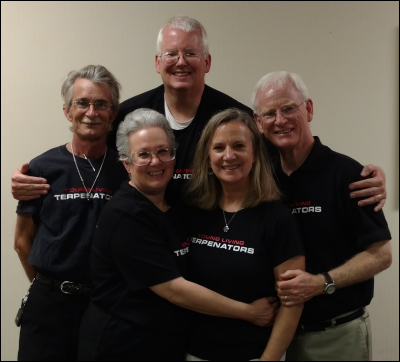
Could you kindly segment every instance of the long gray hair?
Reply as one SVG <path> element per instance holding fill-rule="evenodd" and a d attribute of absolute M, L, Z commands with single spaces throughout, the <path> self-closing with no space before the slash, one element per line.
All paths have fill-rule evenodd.
<path fill-rule="evenodd" d="M 151 109 L 144 108 L 140 108 L 126 115 L 123 121 L 119 125 L 116 136 L 116 144 L 119 155 L 119 161 L 130 161 L 130 149 L 129 136 L 134 133 L 142 129 L 153 127 L 158 127 L 162 129 L 166 132 L 170 145 L 170 147 L 176 149 L 177 146 L 175 141 L 175 137 L 169 123 L 163 115 Z"/>
<path fill-rule="evenodd" d="M 64 81 L 61 88 L 61 95 L 63 99 L 65 107 L 69 110 L 71 106 L 73 90 L 73 86 L 76 79 L 81 78 L 87 79 L 95 83 L 108 85 L 110 87 L 111 95 L 111 103 L 114 109 L 118 110 L 119 106 L 119 102 L 121 85 L 119 83 L 112 73 L 107 70 L 104 66 L 98 65 L 88 65 L 79 70 L 74 70 L 70 72 Z"/>

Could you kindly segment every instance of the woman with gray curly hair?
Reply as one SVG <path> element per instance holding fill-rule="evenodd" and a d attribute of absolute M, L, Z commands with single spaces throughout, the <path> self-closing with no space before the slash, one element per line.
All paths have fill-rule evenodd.
<path fill-rule="evenodd" d="M 81 326 L 79 360 L 182 360 L 184 356 L 186 335 L 185 322 L 187 309 L 206 314 L 229 318 L 237 318 L 262 326 L 269 321 L 269 306 L 266 297 L 249 304 L 230 299 L 185 279 L 188 247 L 184 225 L 184 208 L 166 194 L 166 187 L 173 174 L 176 146 L 173 133 L 165 117 L 151 109 L 139 109 L 127 115 L 119 127 L 117 137 L 118 154 L 131 178 L 122 184 L 120 189 L 103 209 L 98 221 L 92 249 L 92 269 L 94 289 L 91 302 L 84 316 Z"/>

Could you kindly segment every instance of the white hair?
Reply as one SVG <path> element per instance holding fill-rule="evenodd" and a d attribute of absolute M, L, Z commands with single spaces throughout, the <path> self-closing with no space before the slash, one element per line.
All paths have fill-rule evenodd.
<path fill-rule="evenodd" d="M 116 144 L 119 155 L 119 161 L 128 161 L 130 158 L 130 152 L 129 135 L 142 129 L 154 127 L 158 127 L 164 130 L 166 133 L 171 147 L 175 149 L 177 147 L 174 134 L 166 118 L 161 114 L 151 109 L 144 108 L 140 108 L 126 115 L 124 119 L 120 124 L 116 136 Z"/>
<path fill-rule="evenodd" d="M 197 20 L 187 16 L 174 16 L 168 20 L 160 30 L 158 34 L 157 41 L 157 52 L 160 53 L 161 51 L 161 46 L 163 38 L 163 31 L 167 28 L 173 29 L 177 29 L 187 33 L 192 32 L 196 30 L 200 30 L 202 39 L 203 51 L 207 56 L 209 53 L 208 38 L 207 33 L 203 25 Z"/>
<path fill-rule="evenodd" d="M 262 90 L 264 90 L 273 85 L 282 88 L 288 83 L 290 83 L 295 87 L 302 97 L 304 101 L 309 99 L 307 87 L 299 75 L 295 73 L 290 73 L 286 71 L 277 71 L 266 74 L 262 77 L 257 83 L 251 97 L 251 102 L 254 113 L 258 113 L 258 93 Z"/>

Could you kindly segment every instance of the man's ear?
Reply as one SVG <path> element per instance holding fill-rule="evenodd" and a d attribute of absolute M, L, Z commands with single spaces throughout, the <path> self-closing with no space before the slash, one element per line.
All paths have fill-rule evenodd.
<path fill-rule="evenodd" d="M 71 122 L 72 122 L 72 116 L 71 118 L 69 110 L 65 104 L 63 106 L 63 112 L 65 116 L 67 119 L 68 120 Z"/>
<path fill-rule="evenodd" d="M 155 68 L 157 73 L 160 74 L 160 58 L 157 53 L 155 56 Z"/>
<path fill-rule="evenodd" d="M 307 121 L 310 122 L 312 121 L 313 117 L 313 101 L 310 99 L 308 99 L 306 104 L 307 114 Z"/>
<path fill-rule="evenodd" d="M 211 56 L 209 53 L 205 59 L 206 63 L 206 66 L 205 73 L 208 73 L 210 71 L 211 65 Z"/>
<path fill-rule="evenodd" d="M 259 130 L 261 134 L 263 134 L 263 130 L 262 123 L 260 119 L 256 113 L 253 113 L 253 117 L 255 120 Z"/>

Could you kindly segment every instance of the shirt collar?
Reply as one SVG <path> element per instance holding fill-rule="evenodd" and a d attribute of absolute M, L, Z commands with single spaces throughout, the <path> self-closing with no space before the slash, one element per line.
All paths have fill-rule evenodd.
<path fill-rule="evenodd" d="M 321 169 L 324 165 L 327 159 L 328 155 L 330 149 L 322 144 L 318 136 L 314 136 L 315 141 L 313 146 L 308 156 L 301 166 L 293 173 L 300 171 L 317 171 Z M 274 164 L 275 169 L 279 175 L 280 174 L 283 173 L 281 165 L 280 159 L 281 158 L 277 157 Z"/>

